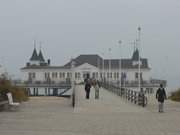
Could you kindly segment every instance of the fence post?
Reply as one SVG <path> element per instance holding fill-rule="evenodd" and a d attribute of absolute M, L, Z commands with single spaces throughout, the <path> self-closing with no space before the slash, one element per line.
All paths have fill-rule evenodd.
<path fill-rule="evenodd" d="M 137 98 L 137 92 L 135 90 L 134 95 L 134 102 L 136 105 L 137 100 L 136 102 Z"/>

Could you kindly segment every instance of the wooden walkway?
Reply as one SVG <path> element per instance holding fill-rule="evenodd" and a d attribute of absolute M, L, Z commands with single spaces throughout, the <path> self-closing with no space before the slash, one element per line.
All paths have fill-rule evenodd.
<path fill-rule="evenodd" d="M 100 92 L 100 99 L 95 101 L 94 96 L 94 89 L 92 88 L 91 92 L 91 96 L 90 100 L 86 100 L 83 86 L 76 86 L 76 101 L 77 103 L 74 110 L 71 105 L 71 100 L 66 98 L 52 97 L 35 97 L 30 99 L 30 101 L 22 104 L 20 110 L 16 112 L 0 112 L 0 135 L 179 135 L 180 131 L 179 125 L 180 121 L 180 103 L 176 103 L 168 101 L 166 101 L 166 106 L 165 113 L 158 114 L 157 109 L 157 105 L 153 97 L 149 97 L 150 101 L 151 101 L 146 108 L 141 107 L 133 104 L 105 90 L 101 89 Z"/>

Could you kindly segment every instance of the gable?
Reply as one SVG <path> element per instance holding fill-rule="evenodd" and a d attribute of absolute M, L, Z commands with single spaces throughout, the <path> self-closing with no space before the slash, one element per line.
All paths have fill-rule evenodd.
<path fill-rule="evenodd" d="M 75 67 L 75 69 L 78 69 L 83 71 L 84 70 L 90 70 L 95 69 L 93 70 L 98 70 L 98 68 L 88 63 L 83 63 L 85 64 L 81 64 L 80 66 Z"/>

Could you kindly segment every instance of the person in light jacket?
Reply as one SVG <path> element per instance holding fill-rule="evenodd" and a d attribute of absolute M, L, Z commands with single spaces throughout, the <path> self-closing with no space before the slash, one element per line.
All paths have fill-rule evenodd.
<path fill-rule="evenodd" d="M 100 87 L 100 82 L 97 80 L 95 80 L 94 79 L 93 84 L 95 91 L 95 99 L 99 99 L 99 90 L 101 86 Z"/>

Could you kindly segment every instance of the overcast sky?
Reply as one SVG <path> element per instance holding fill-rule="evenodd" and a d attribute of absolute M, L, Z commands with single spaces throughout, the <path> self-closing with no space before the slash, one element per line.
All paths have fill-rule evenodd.
<path fill-rule="evenodd" d="M 34 47 L 33 40 L 37 39 L 37 47 L 39 50 L 39 42 L 42 42 L 42 48 L 45 58 L 51 58 L 52 63 L 56 65 L 64 65 L 71 57 L 75 57 L 81 54 L 100 54 L 104 53 L 106 58 L 110 57 L 108 53 L 108 48 L 112 48 L 112 53 L 111 57 L 118 58 L 122 55 L 124 57 L 131 57 L 133 50 L 133 45 L 131 44 L 137 37 L 137 27 L 141 25 L 142 31 L 141 54 L 143 58 L 148 58 L 150 66 L 152 69 L 152 75 L 154 78 L 167 79 L 169 87 L 173 88 L 180 87 L 180 59 L 179 61 L 180 55 L 180 1 L 178 0 L 0 0 L 0 61 L 7 69 L 10 73 L 16 76 L 20 75 L 19 69 L 24 66 L 31 56 Z M 119 54 L 118 40 L 122 40 L 122 54 Z"/>

